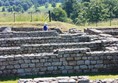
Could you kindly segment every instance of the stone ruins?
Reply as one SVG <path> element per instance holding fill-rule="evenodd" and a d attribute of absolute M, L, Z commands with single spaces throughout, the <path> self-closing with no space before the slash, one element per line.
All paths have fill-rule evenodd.
<path fill-rule="evenodd" d="M 19 28 L 1 27 L 0 30 L 0 76 L 27 76 L 32 75 L 61 74 L 81 73 L 102 72 L 118 72 L 118 28 L 102 28 L 92 29 L 94 28 L 85 29 L 84 32 L 73 30 L 72 29 L 67 32 L 62 32 L 58 29 L 54 29 L 47 31 L 42 31 L 41 29 L 35 28 Z"/>
<path fill-rule="evenodd" d="M 89 80 L 89 77 L 85 76 L 72 76 L 70 77 L 57 77 L 53 78 L 55 77 L 49 78 L 41 78 L 27 79 L 21 79 L 17 82 L 20 83 L 118 83 L 118 79 L 110 79 L 98 80 L 92 81 L 94 80 Z"/>

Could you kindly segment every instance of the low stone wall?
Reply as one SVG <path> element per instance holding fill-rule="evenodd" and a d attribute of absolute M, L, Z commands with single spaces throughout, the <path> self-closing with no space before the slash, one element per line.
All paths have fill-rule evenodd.
<path fill-rule="evenodd" d="M 69 49 L 74 48 L 82 48 L 86 47 L 90 48 L 91 51 L 102 50 L 103 49 L 102 42 L 100 41 L 97 41 L 93 42 L 88 42 L 74 43 L 57 43 L 43 44 L 27 44 L 23 45 L 20 47 L 4 47 L 0 48 L 0 55 L 5 55 L 20 54 L 24 54 L 39 53 L 52 53 L 54 50 L 59 49 L 64 49 L 71 48 Z"/>
<path fill-rule="evenodd" d="M 118 34 L 118 28 L 94 28 L 96 29 L 92 28 L 88 28 L 83 31 L 90 34 L 97 34 L 95 35 L 104 34 L 108 34 L 113 36 L 117 36 Z"/>
<path fill-rule="evenodd" d="M 104 33 L 100 30 L 95 29 L 91 28 L 86 28 L 88 29 L 84 29 L 84 32 L 90 34 L 99 35 L 97 34 L 101 34 Z"/>
<path fill-rule="evenodd" d="M 107 34 L 114 35 L 112 36 L 118 35 L 118 29 L 117 31 L 113 30 L 114 31 L 111 30 L 107 31 L 102 31 Z"/>
<path fill-rule="evenodd" d="M 47 53 L 39 54 L 30 54 L 24 55 L 0 56 L 0 76 L 8 76 L 12 75 L 17 76 L 34 75 L 38 75 L 53 74 L 63 74 L 76 73 L 99 72 L 118 72 L 118 52 L 116 51 L 108 51 L 104 52 L 102 51 L 92 52 L 88 52 L 89 49 L 87 48 L 80 48 L 78 49 L 71 49 L 59 50 L 54 54 L 50 53 L 46 54 Z"/>
<path fill-rule="evenodd" d="M 86 47 L 90 48 L 91 51 L 99 51 L 103 50 L 105 51 L 107 47 L 113 47 L 110 45 L 113 45 L 118 42 L 118 40 L 116 39 L 111 40 L 113 39 L 111 39 L 99 41 L 86 42 L 74 43 L 69 42 L 71 43 L 60 43 L 64 41 L 60 41 L 58 44 L 55 37 L 52 41 L 47 38 L 46 41 L 42 40 L 40 41 L 36 40 L 38 41 L 34 43 L 44 42 L 43 41 L 46 43 L 44 44 L 31 44 L 35 41 L 32 40 L 30 43 L 25 41 L 23 42 L 22 43 L 26 43 L 25 42 L 29 44 L 23 44 L 20 46 L 19 46 L 21 43 L 18 43 L 20 44 L 13 43 L 15 44 L 10 43 L 12 44 L 9 44 L 10 42 L 4 45 L 10 45 L 8 46 L 14 45 L 12 46 L 17 45 L 19 45 L 17 47 L 1 47 L 0 50 L 0 56 L 6 55 L 19 54 L 23 54 L 38 53 L 50 53 L 54 52 L 54 50 L 60 49 L 64 49 L 71 48 L 69 49 L 74 48 L 82 48 Z M 51 43 L 52 42 L 57 42 L 55 43 Z M 49 44 L 48 42 L 49 40 L 50 42 Z M 47 41 L 48 44 L 46 44 Z"/>
<path fill-rule="evenodd" d="M 32 31 L 42 31 L 42 28 L 38 28 L 30 27 L 11 27 L 12 31 L 29 31 L 27 32 Z"/>
<path fill-rule="evenodd" d="M 59 36 L 59 35 L 56 31 L 50 30 L 52 31 L 37 31 L 23 32 L 14 32 L 4 33 L 0 33 L 0 38 L 8 38 L 21 37 L 48 37 L 53 36 L 51 37 Z"/>
<path fill-rule="evenodd" d="M 59 37 L 24 37 L 22 38 L 4 38 L 0 39 L 0 47 L 15 47 L 20 46 L 24 44 L 42 44 L 45 43 L 43 44 L 48 43 L 55 43 L 60 41 L 61 42 L 60 40 L 62 39 Z"/>
<path fill-rule="evenodd" d="M 113 28 L 104 27 L 106 28 L 96 28 L 96 29 L 104 31 L 106 31 L 109 30 L 107 31 L 112 30 L 118 30 L 118 27 L 113 27 L 115 28 L 111 27 Z"/>
<path fill-rule="evenodd" d="M 49 37 L 25 37 L 17 38 L 19 37 L 15 38 L 4 38 L 0 39 L 0 47 L 12 47 L 21 46 L 23 44 L 38 44 L 53 43 L 71 43 L 74 42 L 72 43 L 85 42 L 89 42 L 90 41 L 90 37 L 85 35 L 86 36 L 82 36 L 74 35 L 76 36 L 70 35 L 69 34 L 67 38 L 67 34 L 65 38 L 64 34 L 63 36 Z"/>
<path fill-rule="evenodd" d="M 27 31 L 25 32 L 34 31 L 43 31 L 43 26 L 42 28 L 38 28 L 34 27 L 36 28 L 32 27 L 12 27 L 11 30 L 14 31 Z M 61 34 L 64 33 L 58 28 L 49 28 L 49 30 L 54 30 Z"/>
<path fill-rule="evenodd" d="M 34 44 L 26 45 L 22 45 L 21 48 L 23 51 L 23 53 L 42 53 L 47 52 L 45 53 L 50 53 L 57 49 L 66 49 L 71 48 L 69 49 L 74 48 L 82 48 L 86 47 L 90 48 L 91 51 L 102 50 L 103 50 L 102 42 L 101 41 L 98 41 L 94 42 L 89 42 L 75 43 L 58 43 L 44 44 Z"/>

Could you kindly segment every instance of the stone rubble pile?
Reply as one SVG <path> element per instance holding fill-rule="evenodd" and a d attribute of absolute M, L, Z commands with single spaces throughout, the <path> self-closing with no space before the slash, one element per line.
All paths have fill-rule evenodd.
<path fill-rule="evenodd" d="M 27 79 L 21 79 L 17 82 L 20 83 L 89 83 L 89 80 L 87 76 L 73 76 L 71 77 L 59 77 L 45 78 L 41 78 Z"/>
<path fill-rule="evenodd" d="M 87 76 L 73 76 L 69 77 L 59 77 L 45 78 L 41 78 L 27 79 L 19 79 L 18 83 L 118 83 L 118 79 L 111 79 L 97 80 L 89 80 L 89 77 Z"/>

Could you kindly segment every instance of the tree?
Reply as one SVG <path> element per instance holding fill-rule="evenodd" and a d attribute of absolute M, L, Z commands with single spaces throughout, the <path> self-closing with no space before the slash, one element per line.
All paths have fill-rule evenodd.
<path fill-rule="evenodd" d="M 5 7 L 3 7 L 2 10 L 3 13 L 5 11 Z"/>
<path fill-rule="evenodd" d="M 45 6 L 45 8 L 48 8 L 49 7 L 49 3 L 46 3 Z"/>
<path fill-rule="evenodd" d="M 10 6 L 10 5 L 9 1 L 7 1 L 3 4 L 6 6 Z"/>
<path fill-rule="evenodd" d="M 13 11 L 13 7 L 9 6 L 9 8 L 7 10 L 8 12 L 12 12 Z"/>
<path fill-rule="evenodd" d="M 118 18 L 118 0 L 104 0 L 104 5 L 105 3 L 108 9 L 109 9 L 109 14 L 112 16 L 110 17 Z"/>
<path fill-rule="evenodd" d="M 27 3 L 23 3 L 22 6 L 24 10 L 24 11 L 28 10 L 29 6 Z"/>
<path fill-rule="evenodd" d="M 90 0 L 82 0 L 82 2 L 90 2 Z"/>
<path fill-rule="evenodd" d="M 65 22 L 67 19 L 67 15 L 65 11 L 61 8 L 54 8 L 52 15 L 52 19 L 56 21 L 61 21 Z"/>
<path fill-rule="evenodd" d="M 75 7 L 76 7 L 78 3 L 77 0 L 65 0 L 64 5 L 63 3 L 63 8 L 67 13 L 68 17 L 71 17 L 71 13 L 72 14 L 75 9 L 76 11 Z"/>
<path fill-rule="evenodd" d="M 54 1 L 52 4 L 52 7 L 56 7 L 56 3 Z"/>
<path fill-rule="evenodd" d="M 0 1 L 0 6 L 2 6 L 3 5 L 3 1 Z"/>
<path fill-rule="evenodd" d="M 91 22 L 95 22 L 102 21 L 108 18 L 109 17 L 108 10 L 109 10 L 105 4 L 102 4 L 104 3 L 100 0 L 98 1 L 92 1 L 90 4 L 90 8 L 88 13 L 88 17 Z"/>

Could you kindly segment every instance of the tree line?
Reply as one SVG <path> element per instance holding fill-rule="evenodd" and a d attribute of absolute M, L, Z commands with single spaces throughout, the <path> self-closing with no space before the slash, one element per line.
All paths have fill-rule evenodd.
<path fill-rule="evenodd" d="M 33 6 L 34 6 L 36 10 L 37 8 L 38 7 L 44 5 L 46 5 L 46 3 L 50 3 L 53 4 L 58 2 L 62 2 L 62 0 L 0 0 L 0 7 L 2 7 L 2 11 L 5 12 L 3 11 L 14 12 L 12 11 L 19 12 L 25 12 L 26 11 Z"/>
<path fill-rule="evenodd" d="M 108 20 L 112 18 L 118 18 L 118 0 L 79 0 L 81 1 L 75 0 L 64 0 L 64 3 L 63 3 L 61 8 L 57 8 L 53 10 L 53 13 L 52 17 L 54 20 L 63 21 L 67 21 L 72 22 L 76 24 L 81 24 L 91 22 L 96 22 Z"/>

